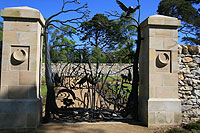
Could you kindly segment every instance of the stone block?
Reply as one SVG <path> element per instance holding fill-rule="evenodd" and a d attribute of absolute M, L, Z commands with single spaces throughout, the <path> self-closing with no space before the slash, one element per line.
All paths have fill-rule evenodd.
<path fill-rule="evenodd" d="M 3 34 L 3 36 L 7 36 L 3 39 L 3 43 L 4 42 L 8 44 L 13 44 L 17 45 L 15 44 L 22 45 L 36 45 L 37 43 L 37 32 L 22 32 L 8 31 L 4 31 Z"/>
<path fill-rule="evenodd" d="M 163 38 L 163 48 L 169 50 L 177 50 L 178 48 L 178 39 L 176 38 Z"/>
<path fill-rule="evenodd" d="M 37 32 L 37 23 L 35 22 L 30 22 L 16 21 L 5 21 L 4 24 L 5 26 L 3 27 L 4 31 L 8 31 L 23 32 Z"/>
<path fill-rule="evenodd" d="M 175 29 L 181 25 L 181 21 L 176 18 L 172 17 L 165 16 L 161 15 L 154 15 L 149 17 L 147 19 L 141 23 L 141 25 L 142 29 L 148 25 L 151 26 L 159 26 L 168 27 L 168 29 L 173 28 Z"/>
<path fill-rule="evenodd" d="M 28 90 L 28 98 L 32 99 L 37 98 L 37 91 L 38 91 L 36 86 L 27 86 Z"/>
<path fill-rule="evenodd" d="M 151 61 L 155 61 L 156 54 L 156 50 L 154 49 L 149 49 L 148 53 L 149 51 L 149 60 Z M 141 56 L 142 56 L 142 55 L 141 54 Z"/>
<path fill-rule="evenodd" d="M 29 95 L 29 91 L 27 86 L 8 86 L 8 98 L 11 99 L 26 99 L 30 97 L 28 97 Z"/>
<path fill-rule="evenodd" d="M 19 72 L 19 85 L 34 85 L 32 86 L 36 85 L 36 72 L 27 72 L 23 71 L 25 72 Z"/>
<path fill-rule="evenodd" d="M 2 72 L 1 75 L 2 79 L 1 77 L 1 85 L 4 85 L 2 86 L 7 85 L 19 85 L 19 79 L 18 81 L 19 77 L 19 73 L 18 72 L 14 72 L 11 71 L 7 72 Z"/>
<path fill-rule="evenodd" d="M 159 28 L 161 29 L 157 28 L 150 28 L 149 33 L 150 31 L 150 37 L 166 38 L 172 37 L 172 32 L 174 32 L 170 29 L 165 29 Z"/>
<path fill-rule="evenodd" d="M 30 114 L 27 114 L 27 127 L 30 128 L 37 128 L 38 124 L 39 119 L 40 121 L 40 117 L 39 113 L 34 113 Z"/>
<path fill-rule="evenodd" d="M 174 123 L 179 124 L 182 122 L 182 113 L 180 112 L 174 112 Z"/>
<path fill-rule="evenodd" d="M 170 73 L 172 74 L 165 74 L 161 75 L 163 76 L 163 85 L 166 86 L 178 86 L 178 74 L 174 73 L 176 74 Z"/>
<path fill-rule="evenodd" d="M 163 42 L 164 44 L 163 38 L 153 37 L 149 37 L 149 45 L 150 43 L 149 48 L 152 49 L 156 49 L 154 50 L 159 49 L 163 49 Z"/>
<path fill-rule="evenodd" d="M 156 123 L 156 119 L 157 119 L 155 115 L 155 112 L 149 112 L 148 115 L 148 124 L 155 124 Z"/>
<path fill-rule="evenodd" d="M 32 60 L 30 60 L 30 69 L 29 70 L 33 72 L 37 70 L 36 68 L 37 66 L 36 65 L 36 61 Z"/>
<path fill-rule="evenodd" d="M 185 63 L 188 63 L 193 61 L 194 60 L 190 57 L 185 57 L 181 60 Z"/>
<path fill-rule="evenodd" d="M 38 125 L 40 120 L 41 106 L 41 101 L 37 99 L 15 99 L 3 99 L 5 100 L 0 99 L 0 129 L 13 129 L 32 128 L 36 128 Z M 4 119 L 6 120 L 3 120 Z"/>
<path fill-rule="evenodd" d="M 148 77 L 150 77 L 149 81 L 149 85 L 152 86 L 163 86 L 163 75 L 161 74 L 150 74 L 150 76 Z M 155 81 L 155 79 L 156 79 L 156 80 Z"/>
<path fill-rule="evenodd" d="M 155 123 L 158 124 L 162 123 L 166 123 L 166 116 L 165 112 L 155 112 Z"/>
<path fill-rule="evenodd" d="M 154 96 L 151 97 L 155 98 L 178 98 L 178 87 L 176 86 L 162 86 L 158 87 L 159 86 L 155 87 L 155 92 Z"/>
<path fill-rule="evenodd" d="M 5 36 L 3 39 L 3 43 L 4 41 L 3 45 L 10 44 L 8 45 L 13 44 L 20 44 L 19 40 L 18 39 L 18 34 L 16 32 L 10 31 L 4 31 L 3 34 L 3 36 Z"/>
<path fill-rule="evenodd" d="M 165 112 L 166 119 L 166 123 L 170 124 L 171 126 L 171 123 L 174 123 L 174 112 Z"/>
<path fill-rule="evenodd" d="M 8 57 L 10 53 L 10 44 L 8 44 L 4 42 L 3 44 L 2 53 L 2 57 L 7 58 L 8 58 Z"/>
<path fill-rule="evenodd" d="M 26 126 L 26 118 L 27 118 L 26 114 L 0 114 L 0 125 L 1 129 L 8 129 L 12 127 L 17 128 L 25 128 Z"/>
<path fill-rule="evenodd" d="M 0 99 L 7 99 L 8 97 L 8 86 L 6 85 L 2 86 L 1 85 L 0 94 Z"/>
<path fill-rule="evenodd" d="M 7 58 L 2 58 L 2 65 L 1 63 L 2 66 L 1 71 L 4 72 L 8 72 L 9 68 L 9 59 Z"/>
<path fill-rule="evenodd" d="M 181 101 L 179 99 L 175 98 L 150 98 L 148 101 L 148 107 L 149 111 L 157 111 L 161 112 L 159 111 L 174 112 L 181 112 Z"/>
<path fill-rule="evenodd" d="M 35 61 L 35 63 L 38 59 L 38 56 L 37 55 L 40 48 L 39 46 L 31 46 L 30 49 L 30 61 Z M 40 56 L 39 55 L 39 57 L 40 57 Z"/>

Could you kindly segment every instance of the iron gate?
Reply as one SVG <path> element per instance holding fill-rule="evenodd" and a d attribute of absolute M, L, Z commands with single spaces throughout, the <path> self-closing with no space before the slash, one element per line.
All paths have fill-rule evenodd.
<path fill-rule="evenodd" d="M 108 63 L 100 64 L 99 62 L 95 63 L 87 62 L 89 63 L 78 63 L 69 62 L 65 63 L 61 63 L 55 64 L 53 72 L 54 82 L 54 86 L 56 99 L 56 103 L 59 109 L 66 113 L 57 114 L 60 118 L 64 120 L 88 121 L 111 120 L 120 120 L 124 119 L 123 116 L 124 110 L 126 106 L 132 87 L 132 65 L 130 64 L 122 65 L 124 64 Z M 114 69 L 120 66 L 120 69 L 114 71 Z"/>
<path fill-rule="evenodd" d="M 49 44 L 48 33 L 51 26 L 64 32 L 69 35 L 73 32 L 73 27 L 70 31 L 67 23 L 78 23 L 87 16 L 87 12 L 81 10 L 88 6 L 87 4 L 74 10 L 65 10 L 64 8 L 66 4 L 77 3 L 77 1 L 66 1 L 64 0 L 62 10 L 48 18 L 44 27 L 45 57 L 45 74 L 48 91 L 47 92 L 47 97 L 45 111 L 45 118 L 49 120 L 50 113 L 54 115 L 55 118 L 71 121 L 76 121 L 121 120 L 128 114 L 131 114 L 136 117 L 133 119 L 137 120 L 138 92 L 139 77 L 138 74 L 138 65 L 140 46 L 142 40 L 140 30 L 140 10 L 139 12 L 138 21 L 131 16 L 137 9 L 141 8 L 138 0 L 138 6 L 133 9 L 132 5 L 128 8 L 121 2 L 117 0 L 117 4 L 119 4 L 120 8 L 126 12 L 125 15 L 118 16 L 122 21 L 113 27 L 117 27 L 123 23 L 123 19 L 124 18 L 134 22 L 123 28 L 125 31 L 131 27 L 135 27 L 135 31 L 137 35 L 137 40 L 128 41 L 131 43 L 136 43 L 136 50 L 124 55 L 119 58 L 123 59 L 129 57 L 133 64 L 129 64 L 128 66 L 122 67 L 118 70 L 115 69 L 116 62 L 107 53 L 107 58 L 110 58 L 110 61 L 105 63 L 104 65 L 100 64 L 100 60 L 91 60 L 95 53 L 90 53 L 87 56 L 80 52 L 86 49 L 90 51 L 93 47 L 98 49 L 98 44 L 95 45 L 92 43 L 89 48 L 84 45 L 76 47 L 63 44 L 57 46 L 58 50 L 66 47 L 65 53 L 58 53 L 60 57 L 67 57 L 65 61 L 61 58 L 60 59 L 52 52 L 55 47 L 51 47 Z M 53 18 L 63 13 L 67 13 L 73 11 L 83 15 L 79 18 L 61 21 Z M 113 37 L 111 40 L 118 40 L 118 36 L 109 29 L 113 29 L 112 25 L 108 25 L 100 21 L 96 22 L 98 31 L 99 26 L 104 25 L 107 29 L 109 33 Z M 104 21 L 113 22 L 108 20 L 100 13 L 99 16 L 103 17 Z M 125 33 L 129 39 L 134 34 L 129 34 Z M 53 23 L 58 23 L 62 25 L 60 28 Z M 51 63 L 54 63 L 53 73 L 51 67 Z M 119 30 L 115 28 L 115 33 L 119 32 Z M 103 47 L 101 49 L 103 53 L 108 51 L 102 49 Z M 108 46 L 114 49 L 116 48 L 111 45 Z M 103 45 L 110 44 L 107 41 Z M 132 48 L 128 46 L 130 51 Z M 82 25 L 85 25 L 84 21 Z M 102 37 L 106 37 L 103 34 Z M 58 39 L 63 37 L 62 35 Z M 101 36 L 99 41 L 101 42 Z M 61 43 L 64 43 L 63 39 Z M 77 61 L 77 57 L 80 59 Z M 109 63 L 114 61 L 115 63 Z M 70 50 L 67 48 L 70 47 Z"/>

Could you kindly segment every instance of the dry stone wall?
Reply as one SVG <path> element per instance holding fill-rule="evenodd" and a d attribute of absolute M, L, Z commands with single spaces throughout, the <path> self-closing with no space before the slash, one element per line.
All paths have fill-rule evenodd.
<path fill-rule="evenodd" d="M 101 69 L 101 73 L 105 74 L 106 75 L 109 71 L 110 70 L 111 70 L 110 75 L 111 76 L 120 76 L 122 74 L 128 74 L 128 73 L 127 69 L 131 69 L 132 72 L 132 64 L 126 64 L 122 63 L 120 64 L 114 63 L 116 64 L 107 63 L 109 64 L 104 63 L 100 63 L 102 64 L 99 64 L 99 70 L 98 68 L 99 72 Z M 58 64 L 54 64 L 50 65 L 52 66 L 52 72 L 56 72 L 59 73 L 63 70 L 64 66 L 65 68 L 64 70 L 66 74 L 69 67 L 73 67 L 79 65 L 77 64 L 65 64 L 67 63 L 60 64 L 56 63 Z M 42 77 L 45 77 L 45 65 L 43 62 L 42 67 Z M 93 72 L 97 71 L 96 70 L 96 64 L 92 64 Z M 88 65 L 89 64 L 82 64 L 81 66 L 83 67 L 81 68 L 84 68 L 83 66 L 85 65 L 87 70 L 89 70 Z M 82 71 L 84 70 L 82 69 Z"/>
<path fill-rule="evenodd" d="M 195 121 L 198 121 L 200 118 L 200 46 L 195 46 L 179 45 L 178 47 L 179 67 L 179 75 L 178 73 L 179 81 L 178 85 L 179 89 L 179 99 L 181 100 L 182 106 L 182 121 L 183 123 L 187 123 Z"/>

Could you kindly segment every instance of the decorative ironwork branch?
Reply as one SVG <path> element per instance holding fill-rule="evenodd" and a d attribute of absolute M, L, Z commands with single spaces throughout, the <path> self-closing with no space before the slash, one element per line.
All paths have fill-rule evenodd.
<path fill-rule="evenodd" d="M 133 26 L 137 28 L 137 38 L 136 42 L 137 46 L 136 51 L 134 56 L 133 71 L 132 89 L 128 99 L 128 104 L 127 102 L 125 116 L 128 116 L 126 115 L 131 114 L 134 120 L 138 121 L 138 96 L 139 78 L 139 67 L 138 69 L 139 61 L 139 55 L 141 43 L 142 38 L 141 36 L 140 19 L 140 2 L 141 1 L 137 0 L 138 4 L 136 8 L 134 10 L 131 6 L 128 8 L 121 2 L 118 0 L 115 1 L 118 3 L 122 10 L 123 10 L 128 13 L 124 16 L 123 17 L 131 19 L 137 23 L 137 25 L 131 25 L 129 26 Z M 130 14 L 135 12 L 138 8 L 139 10 L 138 20 L 132 17 L 130 17 Z"/>
<path fill-rule="evenodd" d="M 76 9 L 64 10 L 65 6 L 70 3 L 77 3 L 77 0 L 66 0 L 68 1 L 63 0 L 63 4 L 62 9 L 61 11 L 49 17 L 46 21 L 44 28 L 44 35 L 45 53 L 45 73 L 47 89 L 47 94 L 45 110 L 45 116 L 44 121 L 46 122 L 48 121 L 50 117 L 50 113 L 56 114 L 59 113 L 59 110 L 55 102 L 55 98 L 54 83 L 52 75 L 51 65 L 50 50 L 50 46 L 48 43 L 48 34 L 49 26 L 53 26 L 56 28 L 60 29 L 59 27 L 54 24 L 53 23 L 53 22 L 57 22 L 61 24 L 61 25 L 68 26 L 72 23 L 80 23 L 80 20 L 86 18 L 88 15 L 88 11 L 83 11 L 83 9 L 87 8 L 87 4 L 84 5 Z M 68 20 L 54 20 L 54 18 L 62 14 L 68 13 L 70 12 L 74 12 L 82 15 L 81 17 Z M 72 27 L 71 25 L 70 27 Z M 67 24 L 68 23 L 70 24 Z"/>

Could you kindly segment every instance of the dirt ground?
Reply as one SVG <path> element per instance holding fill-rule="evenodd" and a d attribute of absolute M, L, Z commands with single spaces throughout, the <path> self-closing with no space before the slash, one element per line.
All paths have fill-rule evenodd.
<path fill-rule="evenodd" d="M 38 129 L 37 128 L 37 133 L 152 133 L 154 132 L 144 126 L 141 126 L 137 124 L 131 124 L 119 122 L 106 122 L 90 123 L 82 122 L 80 123 L 55 123 L 51 123 L 43 125 L 40 125 Z"/>

